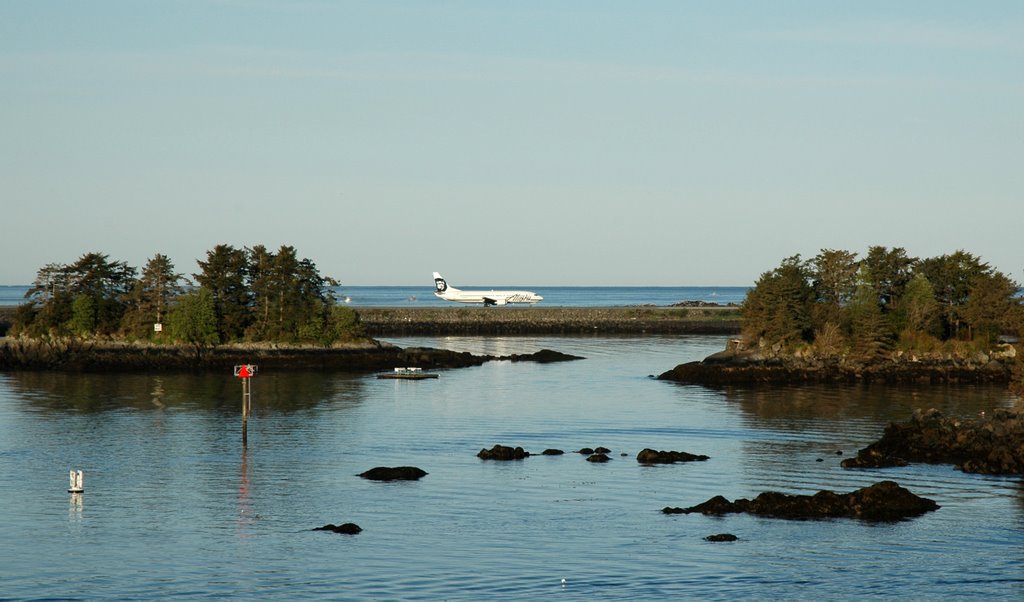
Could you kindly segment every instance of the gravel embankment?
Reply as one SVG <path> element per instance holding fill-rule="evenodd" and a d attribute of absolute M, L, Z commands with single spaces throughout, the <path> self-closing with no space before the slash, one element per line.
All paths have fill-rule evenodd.
<path fill-rule="evenodd" d="M 588 334 L 737 334 L 740 326 L 738 309 L 731 307 L 683 308 L 655 307 L 579 308 L 539 307 L 474 307 L 418 308 L 358 308 L 357 311 L 370 336 L 419 335 L 489 335 Z"/>

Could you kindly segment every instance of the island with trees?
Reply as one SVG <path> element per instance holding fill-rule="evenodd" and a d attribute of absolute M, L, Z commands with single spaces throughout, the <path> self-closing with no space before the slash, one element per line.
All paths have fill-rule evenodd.
<path fill-rule="evenodd" d="M 88 252 L 71 264 L 50 264 L 40 268 L 23 304 L 16 308 L 6 337 L 0 338 L 0 369 L 122 370 L 229 369 L 234 364 L 269 361 L 279 368 L 368 370 L 407 365 L 449 367 L 478 364 L 487 358 L 436 350 L 404 350 L 368 338 L 355 310 L 337 303 L 332 292 L 338 281 L 321 275 L 314 262 L 300 257 L 293 246 L 281 246 L 275 253 L 260 245 L 248 249 L 219 244 L 197 262 L 199 270 L 190 279 L 178 272 L 168 257 L 157 253 L 139 270 L 100 252 Z"/>
<path fill-rule="evenodd" d="M 1024 307 L 1018 284 L 973 254 L 962 250 L 931 258 L 913 258 L 901 247 L 872 246 L 864 257 L 846 250 L 825 249 L 808 261 L 797 255 L 782 260 L 779 266 L 762 274 L 741 307 L 741 333 L 725 350 L 702 360 L 679 365 L 660 375 L 660 379 L 699 384 L 823 382 L 878 380 L 889 382 L 1001 382 L 1020 388 L 1024 382 L 1020 350 L 1014 345 L 1024 332 Z"/>
<path fill-rule="evenodd" d="M 114 338 L 127 341 L 180 342 L 202 346 L 244 342 L 317 343 L 327 344 L 364 338 L 353 310 L 336 304 L 329 287 L 338 283 L 321 275 L 313 261 L 299 258 L 295 247 L 283 246 L 275 253 L 262 246 L 240 249 L 220 244 L 206 253 L 206 259 L 197 261 L 200 271 L 194 274 L 194 283 L 177 271 L 170 259 L 157 253 L 140 271 L 97 251 L 85 254 L 72 264 L 50 264 L 40 269 L 25 302 L 17 309 L 10 334 L 41 338 L 53 337 Z"/>

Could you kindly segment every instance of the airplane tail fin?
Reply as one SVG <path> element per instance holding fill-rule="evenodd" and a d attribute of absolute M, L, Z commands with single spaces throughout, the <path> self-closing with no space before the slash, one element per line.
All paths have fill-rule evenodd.
<path fill-rule="evenodd" d="M 433 276 L 435 283 L 436 294 L 442 294 L 446 292 L 449 288 L 444 278 L 437 272 L 433 272 Z"/>

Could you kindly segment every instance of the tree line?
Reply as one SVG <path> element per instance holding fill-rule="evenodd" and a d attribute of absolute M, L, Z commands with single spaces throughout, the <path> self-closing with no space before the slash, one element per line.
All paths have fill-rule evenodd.
<path fill-rule="evenodd" d="M 56 336 L 110 337 L 161 342 L 183 342 L 201 346 L 238 342 L 273 342 L 330 344 L 364 337 L 357 313 L 336 303 L 332 290 L 339 282 L 321 275 L 313 261 L 299 257 L 294 247 L 283 245 L 275 253 L 260 245 L 242 248 L 220 244 L 206 253 L 205 260 L 197 260 L 199 271 L 189 279 L 177 271 L 170 258 L 156 253 L 140 271 L 99 251 L 87 253 L 71 264 L 50 264 L 41 268 L 13 320 L 11 334 L 35 337 Z"/>
<path fill-rule="evenodd" d="M 807 345 L 826 355 L 844 354 L 870 361 L 894 350 L 934 351 L 965 346 L 981 350 L 990 348 L 1002 334 L 1023 334 L 1024 318 L 1018 284 L 971 253 L 960 250 L 950 254 L 921 259 L 908 256 L 905 249 L 872 246 L 864 257 L 846 250 L 825 249 L 808 261 L 797 255 L 782 260 L 779 266 L 762 274 L 742 305 L 742 334 L 746 343 L 791 350 Z"/>

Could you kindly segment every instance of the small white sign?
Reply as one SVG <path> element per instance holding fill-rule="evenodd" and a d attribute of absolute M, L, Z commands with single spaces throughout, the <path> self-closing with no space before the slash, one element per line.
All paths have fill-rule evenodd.
<path fill-rule="evenodd" d="M 244 378 L 248 378 L 256 375 L 258 369 L 257 365 L 249 364 L 239 365 L 234 366 L 234 376 Z"/>
<path fill-rule="evenodd" d="M 154 323 L 153 328 L 154 328 L 154 332 L 162 332 L 163 326 L 162 328 L 162 323 Z"/>

